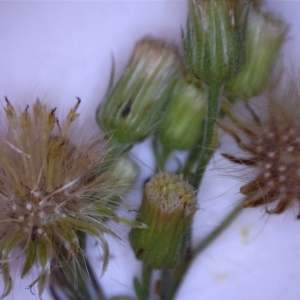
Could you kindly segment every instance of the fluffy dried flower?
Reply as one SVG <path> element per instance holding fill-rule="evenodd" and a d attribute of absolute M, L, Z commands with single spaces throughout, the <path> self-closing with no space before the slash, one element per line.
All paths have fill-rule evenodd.
<path fill-rule="evenodd" d="M 284 86 L 280 84 L 277 88 L 276 83 L 269 87 L 265 93 L 260 97 L 252 100 L 251 104 L 246 103 L 249 116 L 246 120 L 239 118 L 233 113 L 227 121 L 223 121 L 220 125 L 222 129 L 234 139 L 241 151 L 237 155 L 227 154 L 223 154 L 226 158 L 235 163 L 241 164 L 248 168 L 248 174 L 255 174 L 251 180 L 241 187 L 241 193 L 249 197 L 243 206 L 248 207 L 253 207 L 265 205 L 267 214 L 278 214 L 283 212 L 293 203 L 300 203 L 300 159 L 299 155 L 300 151 L 300 124 L 299 120 L 300 110 L 300 92 L 295 79 Z"/>
<path fill-rule="evenodd" d="M 8 123 L 8 130 L 0 128 L 0 255 L 1 269 L 5 284 L 5 289 L 2 298 L 9 294 L 12 288 L 12 281 L 9 270 L 11 261 L 17 256 L 26 255 L 21 270 L 21 277 L 25 276 L 36 263 L 39 268 L 39 275 L 30 287 L 37 283 L 40 297 L 46 285 L 52 267 L 61 267 L 72 260 L 76 263 L 76 255 L 81 251 L 77 234 L 81 232 L 92 235 L 100 240 L 104 255 L 103 269 L 108 263 L 108 245 L 103 234 L 109 234 L 116 237 L 116 234 L 104 220 L 112 219 L 118 222 L 126 222 L 115 213 L 113 204 L 107 202 L 104 198 L 111 194 L 118 195 L 118 186 L 114 184 L 121 180 L 110 175 L 110 170 L 107 166 L 107 152 L 98 138 L 87 138 L 86 134 L 79 138 L 79 143 L 74 142 L 80 135 L 74 128 L 74 122 L 79 115 L 77 111 L 80 101 L 69 112 L 65 120 L 59 120 L 56 116 L 56 109 L 49 109 L 39 101 L 34 104 L 31 111 L 28 107 L 22 112 L 18 112 L 6 98 L 7 106 L 5 110 Z"/>

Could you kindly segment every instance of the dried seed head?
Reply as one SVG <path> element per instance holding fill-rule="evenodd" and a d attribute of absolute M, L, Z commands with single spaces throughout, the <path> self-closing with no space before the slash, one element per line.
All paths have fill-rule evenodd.
<path fill-rule="evenodd" d="M 77 233 L 82 232 L 92 235 L 101 241 L 104 253 L 104 269 L 108 260 L 108 245 L 105 240 L 104 233 L 116 236 L 115 232 L 105 223 L 104 218 L 122 221 L 114 212 L 113 204 L 104 200 L 107 195 L 117 195 L 119 192 L 117 183 L 121 180 L 111 175 L 107 167 L 103 167 L 103 163 L 106 159 L 106 152 L 99 139 L 83 137 L 77 144 L 74 138 L 78 139 L 79 134 L 74 129 L 74 122 L 79 115 L 77 111 L 80 101 L 69 112 L 65 120 L 58 120 L 56 116 L 56 109 L 48 109 L 47 106 L 38 101 L 33 105 L 32 110 L 28 107 L 20 114 L 6 98 L 7 106 L 5 110 L 9 129 L 0 131 L 0 239 L 1 267 L 6 287 L 3 293 L 2 297 L 6 296 L 12 288 L 12 281 L 9 274 L 9 267 L 12 250 L 19 249 L 19 254 L 25 254 L 25 260 L 21 272 L 23 277 L 30 271 L 34 264 L 38 264 L 40 268 L 40 275 L 32 284 L 38 283 L 39 295 L 43 292 L 52 267 L 65 265 L 66 261 L 75 258 L 80 248 Z"/>
<path fill-rule="evenodd" d="M 300 179 L 300 139 L 299 135 L 300 131 L 300 124 L 299 120 L 300 108 L 299 88 L 297 88 L 296 80 L 289 82 L 284 89 L 282 84 L 276 88 L 275 84 L 268 88 L 264 95 L 252 102 L 252 104 L 246 103 L 247 108 L 250 116 L 247 120 L 238 119 L 233 113 L 229 120 L 221 122 L 220 127 L 233 138 L 241 150 L 241 154 L 237 156 L 229 154 L 222 154 L 227 158 L 233 162 L 244 165 L 248 168 L 255 168 L 257 176 L 241 188 L 242 194 L 250 196 L 249 200 L 245 202 L 244 207 L 254 207 L 265 204 L 267 213 L 272 214 L 278 214 L 283 212 L 295 201 L 300 203 L 300 187 L 299 183 Z"/>

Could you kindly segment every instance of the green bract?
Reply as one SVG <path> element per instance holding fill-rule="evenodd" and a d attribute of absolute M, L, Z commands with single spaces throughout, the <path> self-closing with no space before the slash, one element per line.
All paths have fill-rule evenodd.
<path fill-rule="evenodd" d="M 197 201 L 192 187 L 183 180 L 182 176 L 168 173 L 161 173 L 153 176 L 149 182 L 145 186 L 144 194 L 141 206 L 137 217 L 137 221 L 143 221 L 148 228 L 142 229 L 133 229 L 130 234 L 130 241 L 137 258 L 149 266 L 157 269 L 172 268 L 178 264 L 181 260 L 185 250 L 185 243 L 186 235 L 193 217 L 197 209 Z"/>
<path fill-rule="evenodd" d="M 238 72 L 243 67 L 245 52 L 244 48 L 245 32 L 248 8 L 248 0 L 238 0 L 234 1 L 228 0 L 189 0 L 189 9 L 186 30 L 183 34 L 183 43 L 186 61 L 190 69 L 195 76 L 202 79 L 208 83 L 222 83 L 228 80 Z"/>
<path fill-rule="evenodd" d="M 205 113 L 205 93 L 202 86 L 197 87 L 195 84 L 187 82 L 186 77 L 180 76 L 176 82 L 175 86 L 170 95 L 170 101 L 161 125 L 159 128 L 157 135 L 161 143 L 166 147 L 170 149 L 187 150 L 193 146 L 201 133 L 201 127 Z"/>
<path fill-rule="evenodd" d="M 176 73 L 180 72 L 181 64 L 180 60 L 175 49 L 164 41 L 146 37 L 137 43 L 130 61 L 123 74 L 115 86 L 108 93 L 104 102 L 99 108 L 97 114 L 97 120 L 102 129 L 115 141 L 120 144 L 128 144 L 138 142 L 144 139 L 156 129 L 159 124 L 160 118 L 165 108 L 170 90 L 173 86 Z"/>
<path fill-rule="evenodd" d="M 243 69 L 233 78 L 228 82 L 227 89 L 230 94 L 238 98 L 249 98 L 260 94 L 265 87 L 270 74 L 270 72 L 279 54 L 281 48 L 286 38 L 288 27 L 284 22 L 270 13 L 263 13 L 255 9 L 250 11 L 246 41 L 246 60 Z"/>

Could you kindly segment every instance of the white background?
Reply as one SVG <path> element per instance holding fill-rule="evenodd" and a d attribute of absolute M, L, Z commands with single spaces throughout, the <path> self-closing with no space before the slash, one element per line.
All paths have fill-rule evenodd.
<path fill-rule="evenodd" d="M 4 106 L 4 95 L 8 97 L 13 104 L 17 103 L 22 107 L 35 101 L 37 97 L 62 111 L 74 105 L 77 97 L 82 98 L 81 111 L 81 123 L 90 130 L 97 132 L 94 116 L 96 107 L 103 98 L 108 82 L 111 65 L 111 54 L 116 58 L 117 77 L 126 64 L 136 40 L 148 34 L 180 44 L 180 27 L 185 25 L 187 2 L 183 1 L 138 1 L 46 2 L 0 2 L 0 107 Z M 267 216 L 262 209 L 249 209 L 244 211 L 225 233 L 200 255 L 189 272 L 177 297 L 178 300 L 214 300 L 218 299 L 233 300 L 275 300 L 279 299 L 296 300 L 300 299 L 300 222 L 295 219 L 298 212 L 298 207 L 278 216 Z M 238 192 L 241 183 L 232 179 L 225 178 L 225 167 L 221 162 L 221 156 L 216 152 L 199 193 L 200 209 L 197 213 L 194 225 L 194 242 L 198 241 L 219 223 L 242 197 Z M 139 264 L 135 262 L 133 255 L 126 241 L 120 242 L 111 241 L 112 257 L 107 273 L 101 278 L 101 283 L 109 296 L 121 293 L 133 296 L 132 279 L 134 274 L 139 274 Z M 298 30 L 300 23 L 300 1 L 269 1 L 266 5 L 269 9 L 287 20 L 291 27 L 289 38 L 284 50 L 285 58 L 297 68 L 300 52 L 300 37 Z M 15 274 L 15 287 L 13 293 L 6 299 L 25 300 L 36 299 L 25 287 L 34 279 L 33 275 L 20 282 Z M 148 151 L 147 142 L 135 149 L 134 153 L 147 165 L 144 177 L 151 173 L 151 157 Z M 92 258 L 95 265 L 101 265 L 101 259 L 95 253 Z M 136 187 L 132 197 L 139 193 Z M 46 293 L 44 299 L 49 299 Z"/>

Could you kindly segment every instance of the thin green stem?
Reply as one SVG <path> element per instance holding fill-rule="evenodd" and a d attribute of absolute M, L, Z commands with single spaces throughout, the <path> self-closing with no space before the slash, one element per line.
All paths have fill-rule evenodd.
<path fill-rule="evenodd" d="M 214 150 L 211 149 L 211 144 L 213 140 L 215 127 L 214 126 L 219 114 L 220 108 L 220 97 L 223 90 L 223 85 L 218 83 L 219 84 L 209 84 L 207 87 L 206 115 L 205 117 L 203 133 L 203 137 L 200 145 L 201 149 L 200 154 L 198 158 L 198 163 L 192 184 L 196 189 L 201 182 L 205 168 Z"/>
<path fill-rule="evenodd" d="M 172 276 L 171 271 L 167 269 L 163 269 L 161 272 L 161 299 L 163 299 L 163 300 L 168 298 L 168 295 L 169 293 L 172 288 Z"/>
<path fill-rule="evenodd" d="M 150 292 L 151 283 L 152 273 L 153 269 L 150 267 L 144 264 L 143 263 L 142 280 L 142 282 L 146 293 L 149 298 Z"/>
<path fill-rule="evenodd" d="M 51 273 L 50 278 L 50 291 L 54 299 L 60 300 L 61 299 L 68 299 L 77 300 L 88 299 L 107 300 L 96 277 L 89 263 L 85 257 L 84 252 L 79 252 L 76 258 L 76 262 L 72 261 L 68 262 L 64 267 L 60 268 L 54 268 Z M 80 242 L 81 249 L 85 249 L 85 234 L 81 233 L 78 233 L 78 237 Z M 76 276 L 76 284 L 74 284 L 74 279 Z"/>
<path fill-rule="evenodd" d="M 247 199 L 247 198 L 243 201 L 233 209 L 217 227 L 198 244 L 193 248 L 190 256 L 187 256 L 187 258 L 178 268 L 174 270 L 174 278 L 172 287 L 171 291 L 166 299 L 167 300 L 172 300 L 176 293 L 177 289 L 182 281 L 187 271 L 191 265 L 196 256 L 201 252 L 220 236 L 220 234 L 224 232 L 227 228 L 235 219 L 243 209 L 243 204 Z"/>
<path fill-rule="evenodd" d="M 153 143 L 153 150 L 156 160 L 156 172 L 163 171 L 165 168 L 166 163 L 172 151 L 173 150 L 169 148 L 161 144 L 160 144 L 158 140 L 154 138 Z"/>
<path fill-rule="evenodd" d="M 94 292 L 97 298 L 97 300 L 106 300 L 106 297 L 103 291 L 101 286 L 98 281 L 92 268 L 88 260 L 85 261 L 88 274 L 90 278 L 91 283 L 94 290 Z"/>
<path fill-rule="evenodd" d="M 202 144 L 202 140 L 203 138 L 202 134 L 199 136 L 197 141 L 190 151 L 184 166 L 183 170 L 183 174 L 186 175 L 190 174 L 192 170 L 192 169 L 198 160 L 198 159 L 201 149 L 200 145 Z M 201 127 L 204 128 L 204 126 Z"/>
<path fill-rule="evenodd" d="M 234 208 L 218 226 L 207 236 L 198 244 L 194 247 L 192 251 L 193 257 L 197 256 L 200 252 L 201 252 L 217 238 L 234 220 L 239 215 L 243 208 L 243 202 L 242 202 Z"/>
<path fill-rule="evenodd" d="M 153 270 L 152 268 L 144 264 L 143 263 L 142 273 L 142 277 L 141 281 L 136 278 L 134 278 L 134 286 L 137 297 L 138 300 L 149 300 L 150 298 L 152 272 Z"/>

